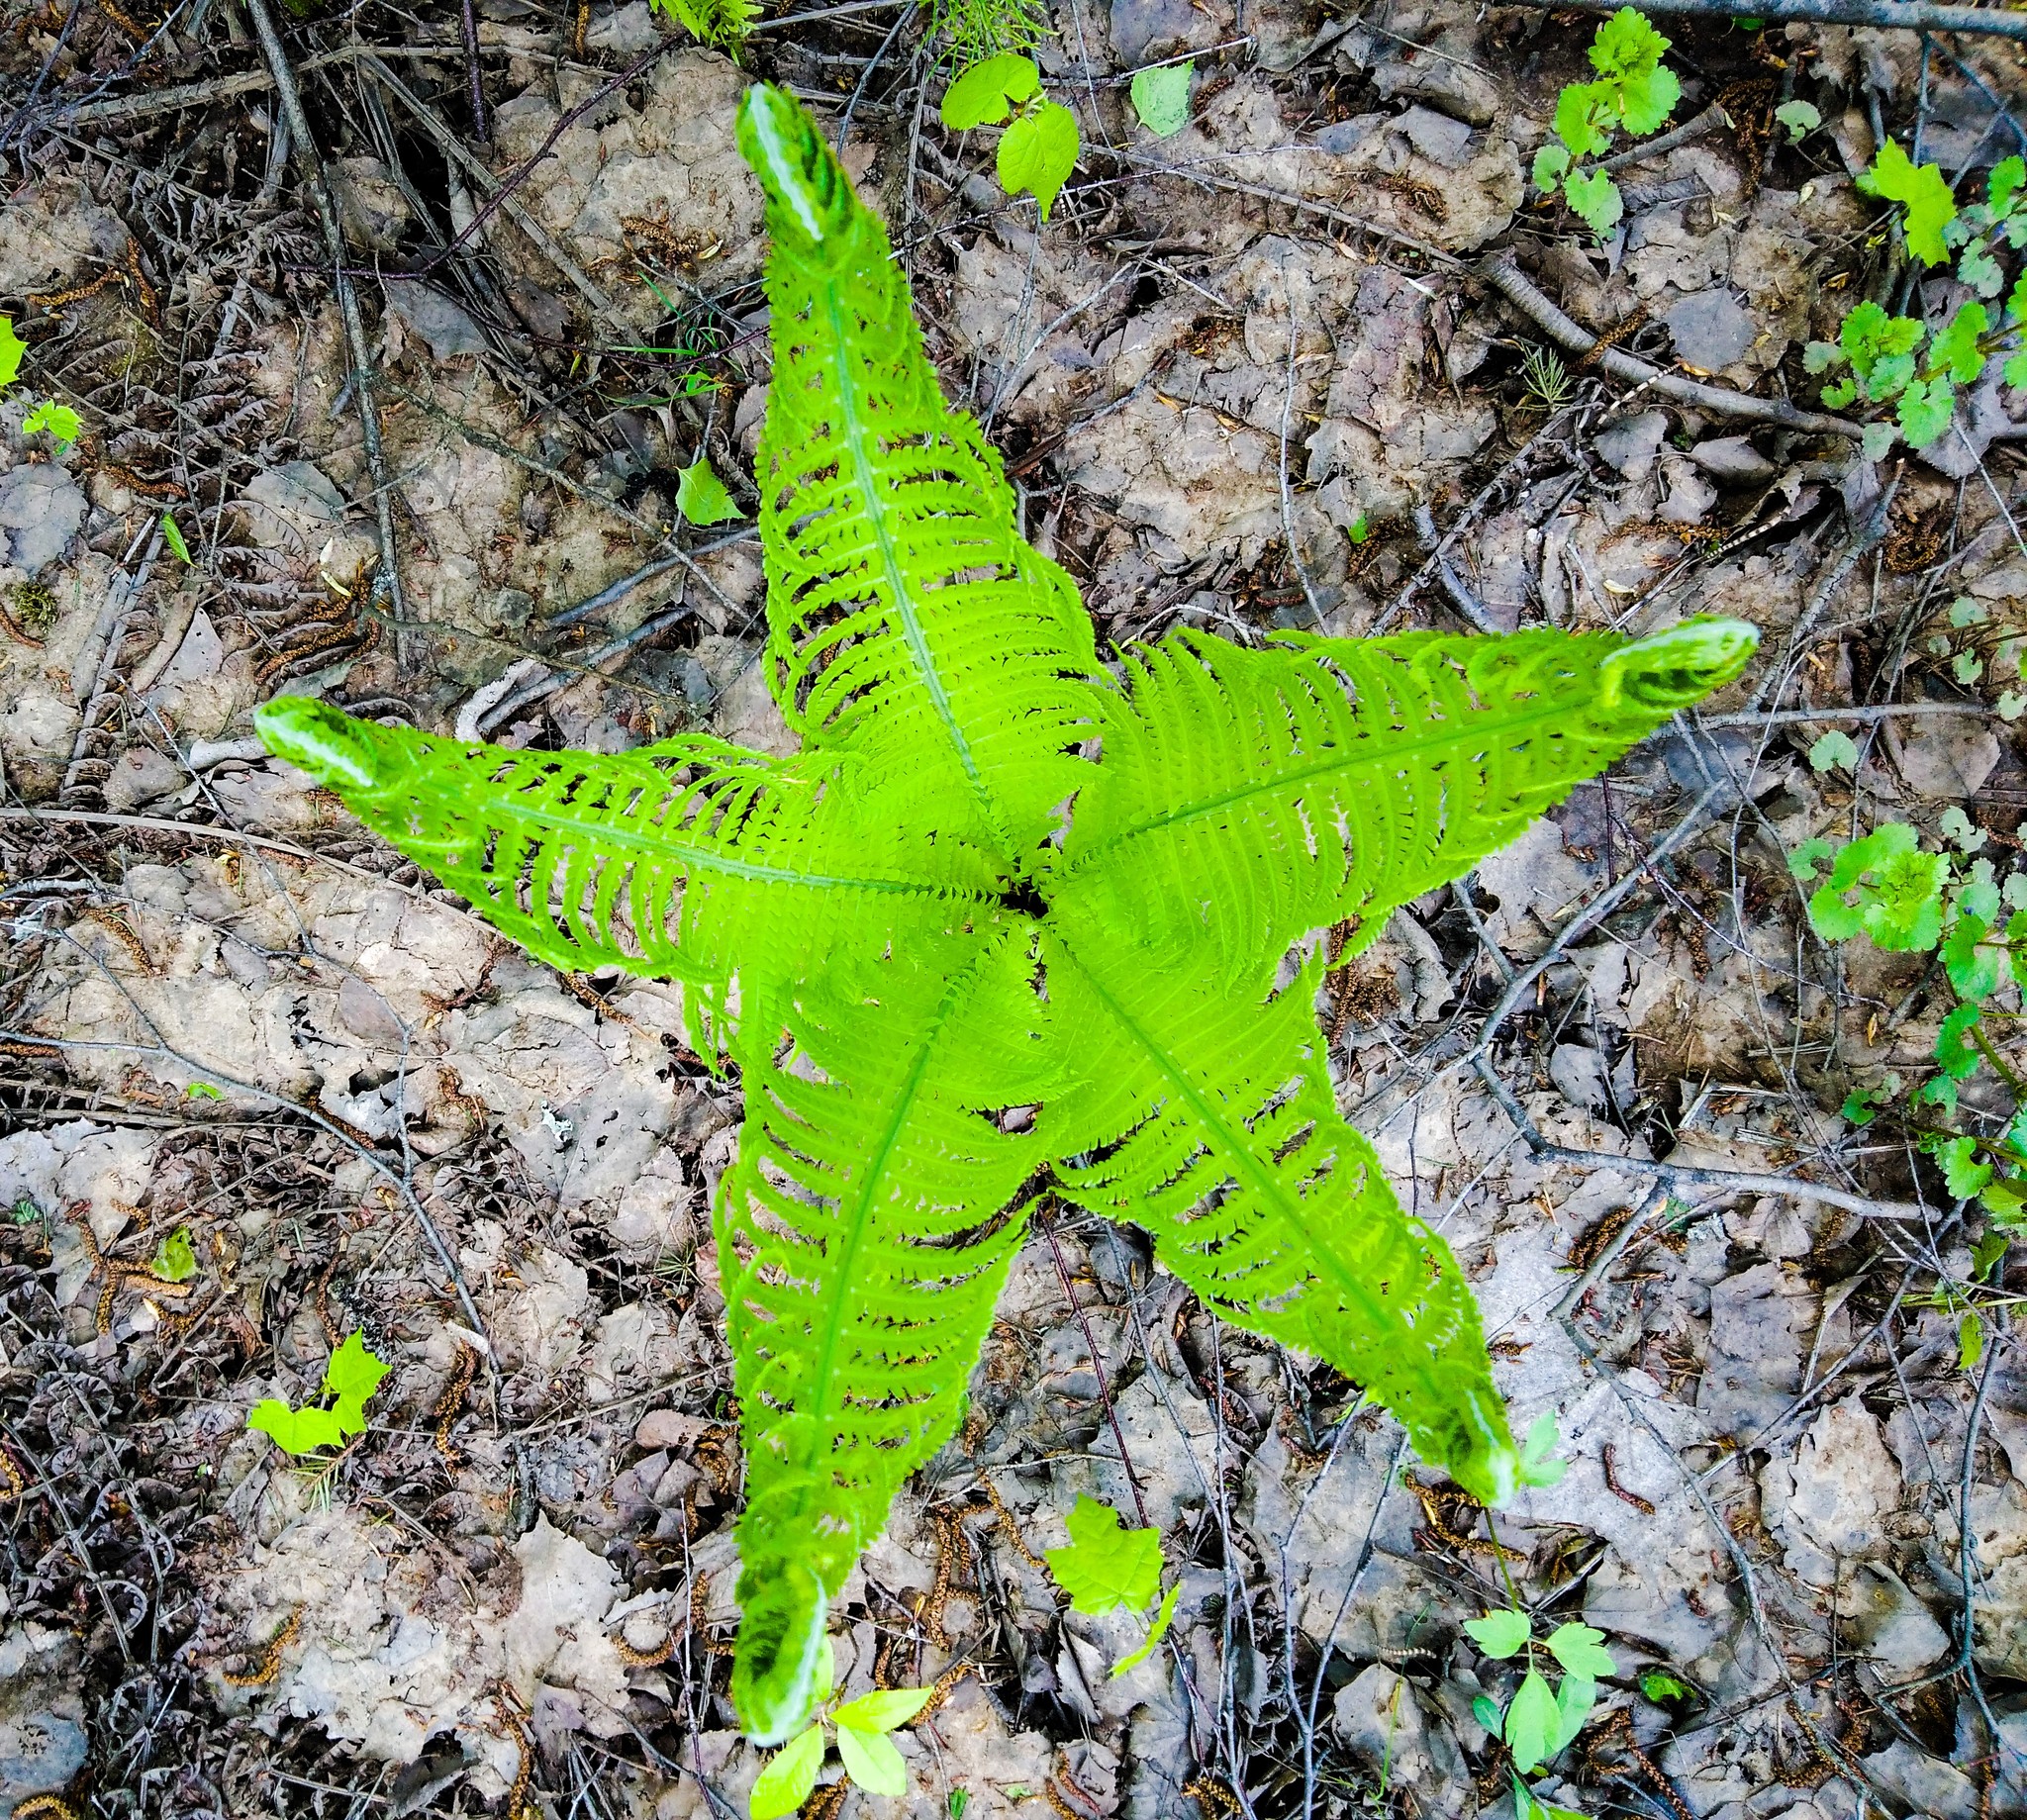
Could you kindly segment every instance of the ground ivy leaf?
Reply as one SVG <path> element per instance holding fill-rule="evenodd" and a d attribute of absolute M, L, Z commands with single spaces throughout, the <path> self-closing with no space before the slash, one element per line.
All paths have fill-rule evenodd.
<path fill-rule="evenodd" d="M 702 451 L 689 466 L 679 470 L 676 506 L 683 519 L 692 525 L 709 526 L 744 516 Z"/>
<path fill-rule="evenodd" d="M 293 1455 L 305 1453 L 317 1448 L 340 1443 L 343 1438 L 338 1416 L 331 1411 L 313 1406 L 297 1410 L 281 1400 L 269 1398 L 257 1403 L 248 1416 L 248 1428 L 268 1434 L 283 1450 Z"/>
<path fill-rule="evenodd" d="M 1538 1671 L 1530 1670 L 1506 1710 L 1503 1735 L 1512 1755 L 1514 1768 L 1522 1774 L 1530 1773 L 1548 1753 L 1549 1740 L 1555 1735 L 1560 1719 L 1556 1699 L 1545 1677 Z"/>
<path fill-rule="evenodd" d="M 1158 138 L 1168 138 L 1181 131 L 1189 122 L 1191 84 L 1194 72 L 1194 61 L 1185 61 L 1142 70 L 1134 76 L 1130 89 L 1131 100 L 1141 123 Z"/>
<path fill-rule="evenodd" d="M 1539 148 L 1534 157 L 1532 167 L 1532 180 L 1536 189 L 1544 193 L 1551 193 L 1556 189 L 1570 166 L 1571 154 L 1566 146 L 1556 142 L 1550 142 Z"/>
<path fill-rule="evenodd" d="M 1163 1599 L 1146 1639 L 1140 1647 L 1115 1665 L 1110 1673 L 1115 1679 L 1144 1663 L 1159 1645 L 1170 1626 L 1179 1596 L 1180 1582 L 1170 1587 Z"/>
<path fill-rule="evenodd" d="M 1977 1072 L 1981 1060 L 1981 1052 L 1967 1038 L 1980 1020 L 1981 1012 L 1977 1005 L 1958 1006 L 1944 1018 L 1936 1038 L 1934 1054 L 1945 1074 L 1953 1081 L 1962 1081 Z"/>
<path fill-rule="evenodd" d="M 939 110 L 944 125 L 955 132 L 1005 122 L 1014 106 L 1030 98 L 1040 90 L 1040 70 L 1030 57 L 1013 52 L 992 56 L 964 71 L 947 89 Z"/>
<path fill-rule="evenodd" d="M 880 1733 L 860 1731 L 841 1722 L 837 1729 L 837 1746 L 840 1758 L 852 1781 L 867 1792 L 898 1798 L 907 1792 L 909 1779 L 905 1763 L 892 1741 Z"/>
<path fill-rule="evenodd" d="M 753 1786 L 750 1797 L 751 1820 L 775 1820 L 799 1808 L 813 1790 L 824 1752 L 823 1735 L 820 1725 L 812 1725 L 779 1750 L 762 1770 Z"/>
<path fill-rule="evenodd" d="M 1603 1646 L 1604 1633 L 1580 1622 L 1566 1622 L 1548 1636 L 1544 1645 L 1563 1668 L 1572 1674 L 1595 1677 L 1615 1674 L 1617 1665 Z"/>
<path fill-rule="evenodd" d="M 1526 1644 L 1531 1634 L 1531 1622 L 1525 1613 L 1510 1609 L 1490 1612 L 1479 1618 L 1466 1621 L 1463 1628 L 1478 1644 L 1483 1653 L 1491 1659 L 1501 1660 L 1511 1657 Z"/>
<path fill-rule="evenodd" d="M 1797 143 L 1821 124 L 1820 111 L 1806 101 L 1792 100 L 1776 107 L 1775 118 L 1788 131 L 1790 143 Z"/>
<path fill-rule="evenodd" d="M 1048 220 L 1052 204 L 1073 170 L 1080 146 L 1076 118 L 1068 108 L 1046 101 L 1037 108 L 1014 119 L 1002 138 L 997 160 L 999 179 L 1010 195 L 1029 191 L 1036 197 L 1042 221 Z"/>
<path fill-rule="evenodd" d="M 1094 1615 L 1120 1608 L 1143 1610 L 1158 1591 L 1161 1566 L 1160 1534 L 1157 1528 L 1123 1529 L 1120 1513 L 1083 1493 L 1065 1522 L 1071 1537 L 1070 1546 L 1044 1551 L 1050 1571 L 1078 1612 Z"/>
<path fill-rule="evenodd" d="M 832 1716 L 836 1724 L 871 1733 L 885 1733 L 904 1725 L 914 1718 L 930 1697 L 933 1689 L 920 1687 L 873 1691 L 837 1708 Z"/>
<path fill-rule="evenodd" d="M 1821 735 L 1809 748 L 1809 760 L 1812 770 L 1820 774 L 1837 767 L 1854 772 L 1859 764 L 1859 749 L 1849 734 L 1841 730 L 1831 730 Z"/>

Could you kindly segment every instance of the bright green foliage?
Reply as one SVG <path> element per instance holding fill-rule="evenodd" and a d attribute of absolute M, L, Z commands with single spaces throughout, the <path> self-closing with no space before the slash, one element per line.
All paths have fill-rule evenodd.
<path fill-rule="evenodd" d="M 931 0 L 929 37 L 941 36 L 948 42 L 960 62 L 973 62 L 1010 49 L 1024 49 L 1032 46 L 1043 30 L 1043 11 L 1039 0 Z"/>
<path fill-rule="evenodd" d="M 1813 742 L 1809 750 L 1810 768 L 1819 774 L 1835 768 L 1856 771 L 1861 753 L 1848 733 L 1834 729 L 1824 733 Z"/>
<path fill-rule="evenodd" d="M 1881 144 L 1871 167 L 1857 178 L 1857 186 L 1865 192 L 1903 206 L 1903 230 L 1909 251 L 1929 267 L 1943 262 L 1949 257 L 1943 232 L 1957 217 L 1957 207 L 1949 185 L 1939 168 L 1932 164 L 1915 165 L 1895 141 L 1887 140 Z"/>
<path fill-rule="evenodd" d="M 909 1787 L 905 1762 L 886 1734 L 910 1722 L 929 1699 L 932 1688 L 910 1688 L 873 1691 L 830 1712 L 841 1762 L 850 1780 L 868 1792 L 891 1797 L 903 1796 Z M 775 1820 L 799 1808 L 813 1790 L 824 1757 L 824 1724 L 820 1718 L 788 1742 L 763 1769 L 750 1794 L 750 1820 Z"/>
<path fill-rule="evenodd" d="M 58 443 L 59 449 L 66 448 L 77 439 L 81 426 L 75 411 L 52 400 L 44 400 L 24 418 L 23 429 L 27 433 L 47 432 Z"/>
<path fill-rule="evenodd" d="M 1843 941 L 1862 933 L 1888 951 L 1940 952 L 1943 974 L 1957 1003 L 1941 1020 L 1934 1048 L 1935 1074 L 1912 1089 L 1905 1116 L 1922 1150 L 1936 1160 L 1952 1198 L 1978 1198 L 2001 1227 L 2019 1225 L 2027 1205 L 2027 1119 L 2019 1110 L 2027 1093 L 1984 1029 L 1988 1015 L 2010 1026 L 2011 1018 L 1993 1000 L 2027 975 L 2027 908 L 2006 909 L 2027 903 L 2027 872 L 2015 872 L 2000 886 L 1991 860 L 1975 856 L 1987 838 L 1955 807 L 1941 818 L 1955 850 L 1925 851 L 1914 828 L 1891 822 L 1836 851 L 1819 839 L 1790 855 L 1790 870 L 1801 885 L 1811 885 L 1826 858 L 1833 862 L 1829 878 L 1809 899 L 1809 924 L 1825 941 Z M 1932 1123 L 1931 1107 L 1956 1121 L 1959 1084 L 1979 1073 L 1989 1059 L 2014 1100 L 2015 1116 L 2002 1135 Z M 1889 1073 L 1880 1085 L 1852 1088 L 1843 1103 L 1843 1116 L 1854 1125 L 1870 1124 L 1903 1093 L 1901 1077 Z"/>
<path fill-rule="evenodd" d="M 1547 194 L 1561 187 L 1568 204 L 1601 240 L 1623 216 L 1623 200 L 1610 175 L 1601 169 L 1582 169 L 1582 161 L 1605 153 L 1616 130 L 1641 138 L 1656 131 L 1673 111 L 1681 95 L 1680 79 L 1659 60 L 1672 43 L 1635 10 L 1627 6 L 1601 24 L 1588 54 L 1600 79 L 1588 83 L 1566 85 L 1560 92 L 1553 123 L 1556 140 L 1538 149 L 1531 171 L 1536 188 Z"/>
<path fill-rule="evenodd" d="M 1112 1677 L 1117 1678 L 1139 1666 L 1151 1657 L 1168 1631 L 1174 1615 L 1181 1588 L 1178 1582 L 1171 1585 L 1164 1596 L 1147 1636 L 1141 1645 L 1114 1665 L 1111 1671 Z"/>
<path fill-rule="evenodd" d="M 1811 103 L 1797 99 L 1784 103 L 1775 109 L 1775 119 L 1786 129 L 1790 144 L 1797 144 L 1821 125 L 1821 114 Z"/>
<path fill-rule="evenodd" d="M 1516 1811 L 1558 1812 L 1540 1807 L 1517 1778 L 1528 1774 L 1571 1743 L 1596 1703 L 1598 1677 L 1616 1673 L 1616 1664 L 1603 1646 L 1603 1633 L 1579 1622 L 1564 1622 L 1538 1643 L 1528 1614 L 1510 1607 L 1468 1620 L 1463 1627 L 1490 1660 L 1504 1661 L 1526 1653 L 1526 1672 L 1503 1711 L 1485 1695 L 1474 1701 L 1474 1710 L 1487 1730 L 1503 1739 L 1512 1755 Z M 1560 1685 L 1553 1685 L 1536 1662 L 1537 1652 L 1544 1652 L 1562 1672 Z"/>
<path fill-rule="evenodd" d="M 354 1330 L 330 1358 L 321 1393 L 335 1398 L 329 1408 L 311 1405 L 298 1409 L 276 1399 L 264 1399 L 249 1413 L 248 1428 L 267 1433 L 284 1450 L 294 1455 L 338 1442 L 365 1430 L 364 1405 L 390 1368 L 365 1348 L 361 1332 Z"/>
<path fill-rule="evenodd" d="M 1420 1453 L 1488 1503 L 1509 1494 L 1520 1473 L 1469 1290 L 1442 1238 L 1399 1207 L 1369 1143 L 1337 1113 L 1315 1011 L 1322 960 L 1288 966 L 1296 943 L 1346 918 L 1370 942 L 1395 908 L 1470 868 L 1675 713 L 1741 672 L 1757 636 L 1737 622 L 1692 621 L 1636 642 L 1612 633 L 1279 639 L 1252 651 L 1203 635 L 1125 651 L 1110 675 L 1069 577 L 1022 541 L 999 457 L 941 399 L 886 237 L 800 107 L 763 85 L 742 102 L 739 140 L 766 192 L 773 376 L 757 473 L 769 615 L 766 678 L 803 750 L 770 758 L 695 733 L 616 756 L 516 751 L 377 725 L 298 698 L 269 703 L 255 721 L 265 739 L 534 955 L 571 971 L 611 966 L 678 979 L 698 1052 L 738 1063 L 747 1120 L 715 1213 L 747 1467 L 733 1701 L 752 1736 L 773 1743 L 804 1728 L 827 1664 L 826 1611 L 903 1481 L 950 1436 L 1031 1199 L 1043 1189 L 1151 1230 L 1160 1259 L 1216 1311 L 1332 1363 L 1398 1415 Z M 1017 1134 L 987 1113 L 1030 1103 L 1041 1111 Z"/>
<path fill-rule="evenodd" d="M 692 463 L 678 471 L 677 510 L 686 522 L 699 526 L 708 526 L 737 519 L 744 516 L 701 450 Z"/>
<path fill-rule="evenodd" d="M 1194 61 L 1187 60 L 1141 70 L 1133 78 L 1129 94 L 1141 124 L 1158 138 L 1168 138 L 1182 131 L 1189 121 L 1191 85 L 1194 71 Z"/>
<path fill-rule="evenodd" d="M 1642 1695 L 1655 1704 L 1664 1705 L 1689 1699 L 1692 1690 L 1678 1677 L 1660 1671 L 1646 1671 L 1639 1676 Z"/>
<path fill-rule="evenodd" d="M 160 1241 L 149 1265 L 150 1273 L 161 1282 L 172 1284 L 182 1284 L 195 1274 L 197 1266 L 193 1245 L 187 1227 L 176 1227 Z"/>
<path fill-rule="evenodd" d="M 1065 106 L 1044 100 L 1017 115 L 1002 136 L 997 158 L 997 173 L 1008 194 L 1033 193 L 1042 221 L 1048 220 L 1054 201 L 1073 170 L 1081 144 L 1075 115 Z"/>
<path fill-rule="evenodd" d="M 187 566 L 193 564 L 193 557 L 179 526 L 171 514 L 165 512 L 161 516 L 159 523 L 165 540 L 176 557 Z"/>
<path fill-rule="evenodd" d="M 673 18 L 699 42 L 736 54 L 743 48 L 748 32 L 761 10 L 756 0 L 650 0 L 651 6 Z"/>
<path fill-rule="evenodd" d="M 1041 72 L 1032 58 L 1023 54 L 1004 53 L 987 59 L 964 71 L 947 89 L 939 111 L 944 125 L 954 131 L 964 131 L 981 126 L 1004 124 L 1014 109 L 1039 93 Z"/>
<path fill-rule="evenodd" d="M 1836 343 L 1810 342 L 1803 357 L 1806 370 L 1818 374 L 1849 366 L 1821 393 L 1824 404 L 1839 411 L 1860 401 L 1894 406 L 1893 418 L 1865 424 L 1863 453 L 1870 459 L 1882 459 L 1898 435 L 1919 450 L 1945 435 L 1954 421 L 1960 388 L 1979 383 L 1989 357 L 2000 354 L 2005 383 L 2027 385 L 2027 351 L 2007 352 L 2027 312 L 2027 270 L 2021 271 L 1998 323 L 1981 301 L 1965 301 L 1945 326 L 1893 315 L 1866 300 L 1847 313 Z M 1959 246 L 1956 278 L 1981 299 L 1996 298 L 2006 283 L 1998 249 L 2027 244 L 2027 162 L 2016 156 L 2002 161 L 1990 174 L 1985 199 L 1959 212 L 1938 167 L 1912 164 L 1896 144 L 1886 142 L 1860 186 L 1904 206 L 1907 246 L 1927 264 L 1941 263 Z"/>
<path fill-rule="evenodd" d="M 1519 1485 L 1539 1487 L 1552 1487 L 1561 1481 L 1567 1470 L 1567 1463 L 1553 1457 L 1559 1439 L 1558 1424 L 1554 1414 L 1544 1413 L 1532 1423 L 1523 1445 L 1517 1475 Z"/>
<path fill-rule="evenodd" d="M 1003 53 L 967 69 L 948 89 L 939 110 L 944 124 L 955 132 L 1008 122 L 997 154 L 997 173 L 1008 194 L 1033 193 L 1042 219 L 1047 221 L 1054 200 L 1073 169 L 1081 145 L 1075 116 L 1070 110 L 1041 96 L 1039 67 L 1025 54 Z"/>
<path fill-rule="evenodd" d="M 0 315 L 0 390 L 16 382 L 27 345 L 18 335 L 10 317 Z"/>
<path fill-rule="evenodd" d="M 1119 1608 L 1142 1610 L 1158 1591 L 1162 1560 L 1159 1530 L 1152 1528 L 1124 1529 L 1119 1512 L 1086 1495 L 1080 1495 L 1066 1522 L 1072 1541 L 1068 1547 L 1044 1551 L 1051 1573 L 1078 1612 L 1097 1615 Z"/>

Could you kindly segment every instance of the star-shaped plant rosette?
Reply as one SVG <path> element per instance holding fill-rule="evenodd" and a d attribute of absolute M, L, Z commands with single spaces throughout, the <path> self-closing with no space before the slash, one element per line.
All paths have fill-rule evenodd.
<path fill-rule="evenodd" d="M 823 1679 L 827 1609 L 904 1480 L 950 1436 L 1028 1210 L 1043 1192 L 1149 1229 L 1161 1261 L 1224 1318 L 1327 1361 L 1386 1404 L 1425 1458 L 1489 1503 L 1513 1489 L 1517 1460 L 1471 1293 L 1444 1241 L 1398 1205 L 1369 1142 L 1338 1114 L 1317 1023 L 1316 930 L 1350 920 L 1353 954 L 1401 903 L 1462 874 L 1684 706 L 1738 674 L 1757 642 L 1745 623 L 1695 620 L 1637 642 L 1609 634 L 1279 636 L 1256 650 L 1190 633 L 1102 662 L 1071 580 L 1021 539 L 1001 463 L 970 420 L 944 407 L 886 236 L 800 106 L 764 85 L 744 98 L 737 136 L 766 193 L 773 374 L 759 463 L 772 692 L 803 749 L 777 758 L 695 733 L 616 756 L 499 749 L 365 722 L 304 698 L 260 710 L 261 736 L 535 956 L 566 970 L 617 967 L 679 981 L 698 1053 L 739 1069 L 746 1120 L 714 1212 L 747 1466 L 733 1700 L 750 1736 L 773 1743 L 804 1727 Z"/>

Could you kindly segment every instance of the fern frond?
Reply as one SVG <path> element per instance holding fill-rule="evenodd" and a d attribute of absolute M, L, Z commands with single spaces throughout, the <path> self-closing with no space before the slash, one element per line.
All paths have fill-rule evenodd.
<path fill-rule="evenodd" d="M 1270 1003 L 1253 993 L 1221 993 L 1183 970 L 1149 967 L 1146 956 L 1105 930 L 1053 923 L 1044 947 L 1051 1014 L 1074 1036 L 1082 1063 L 1077 1083 L 1045 1108 L 1040 1120 L 1064 1195 L 1086 1206 L 1135 1221 L 1154 1235 L 1158 1258 L 1223 1318 L 1320 1358 L 1363 1386 L 1401 1422 L 1419 1453 L 1488 1504 L 1512 1492 L 1517 1458 L 1491 1372 L 1474 1297 L 1445 1241 L 1400 1207 L 1369 1142 L 1337 1114 L 1312 1006 L 1317 974 L 1313 965 Z"/>
<path fill-rule="evenodd" d="M 1127 689 L 1108 701 L 1102 765 L 1080 798 L 1064 849 L 1061 896 L 1156 949 L 1187 948 L 1207 936 L 1230 978 L 1274 967 L 1293 942 L 1316 927 L 1357 916 L 1369 940 L 1393 908 L 1462 874 L 1689 703 L 1740 673 L 1757 636 L 1738 622 L 1691 622 L 1645 640 L 1545 630 L 1495 636 L 1417 634 L 1366 639 L 1294 638 L 1258 651 L 1192 634 L 1128 652 Z"/>
<path fill-rule="evenodd" d="M 1009 1137 L 978 1110 L 1006 1091 L 1034 1091 L 1039 1051 L 1024 935 L 1004 926 L 977 940 L 969 965 L 947 976 L 896 960 L 855 1001 L 819 988 L 799 994 L 788 1054 L 757 1053 L 742 1039 L 746 1111 L 737 1168 L 724 1179 L 720 1214 L 721 1266 L 746 1453 L 746 1508 L 739 1525 L 741 1629 L 732 1686 L 748 1733 L 771 1743 L 805 1723 L 825 1611 L 867 1542 L 880 1532 L 895 1490 L 950 1434 L 1024 1220 L 1014 1203 L 1040 1156 L 1034 1139 Z"/>
<path fill-rule="evenodd" d="M 756 86 L 743 98 L 738 125 L 740 145 L 764 185 L 772 248 L 765 276 L 774 363 L 758 468 L 770 629 L 770 681 L 788 720 L 816 745 L 852 744 L 877 772 L 913 797 L 967 801 L 1010 857 L 1031 846 L 1086 768 L 1064 753 L 1094 731 L 1096 658 L 1090 623 L 1066 574 L 1021 539 L 1000 459 L 969 419 L 945 407 L 881 221 L 859 201 L 809 115 L 776 91 Z"/>
<path fill-rule="evenodd" d="M 692 1013 L 723 1015 L 727 986 L 739 977 L 750 1001 L 763 982 L 799 979 L 837 950 L 873 958 L 893 935 L 927 943 L 996 903 L 999 882 L 982 856 L 954 841 L 920 841 L 859 815 L 841 763 L 833 757 L 769 758 L 707 735 L 688 735 L 620 755 L 532 752 L 458 742 L 354 718 L 310 698 L 278 698 L 258 711 L 255 724 L 268 746 L 338 793 L 353 813 L 534 956 L 566 971 L 610 967 L 679 980 L 702 989 Z"/>

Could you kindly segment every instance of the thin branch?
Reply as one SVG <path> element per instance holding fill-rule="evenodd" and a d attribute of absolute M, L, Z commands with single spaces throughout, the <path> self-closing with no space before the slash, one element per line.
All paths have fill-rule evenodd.
<path fill-rule="evenodd" d="M 1802 410 L 1786 399 L 1766 399 L 1694 381 L 1661 369 L 1614 347 L 1597 352 L 1597 366 L 1614 378 L 1645 386 L 1663 397 L 1720 415 L 1773 424 L 1796 431 L 1860 439 L 1864 427 L 1834 416 Z M 1570 318 L 1520 272 L 1509 251 L 1500 251 L 1479 264 L 1476 272 L 1567 351 L 1588 355 L 1599 347 L 1599 338 Z"/>
<path fill-rule="evenodd" d="M 1641 12 L 1708 18 L 1751 19 L 1786 22 L 1982 34 L 2027 41 L 2027 13 L 1960 4 L 1935 4 L 1925 0 L 1769 0 L 1763 5 L 1757 0 L 1641 0 Z M 1585 11 L 1612 12 L 1609 0 L 1578 0 Z M 1527 4 L 1550 5 L 1552 0 L 1525 0 Z"/>

